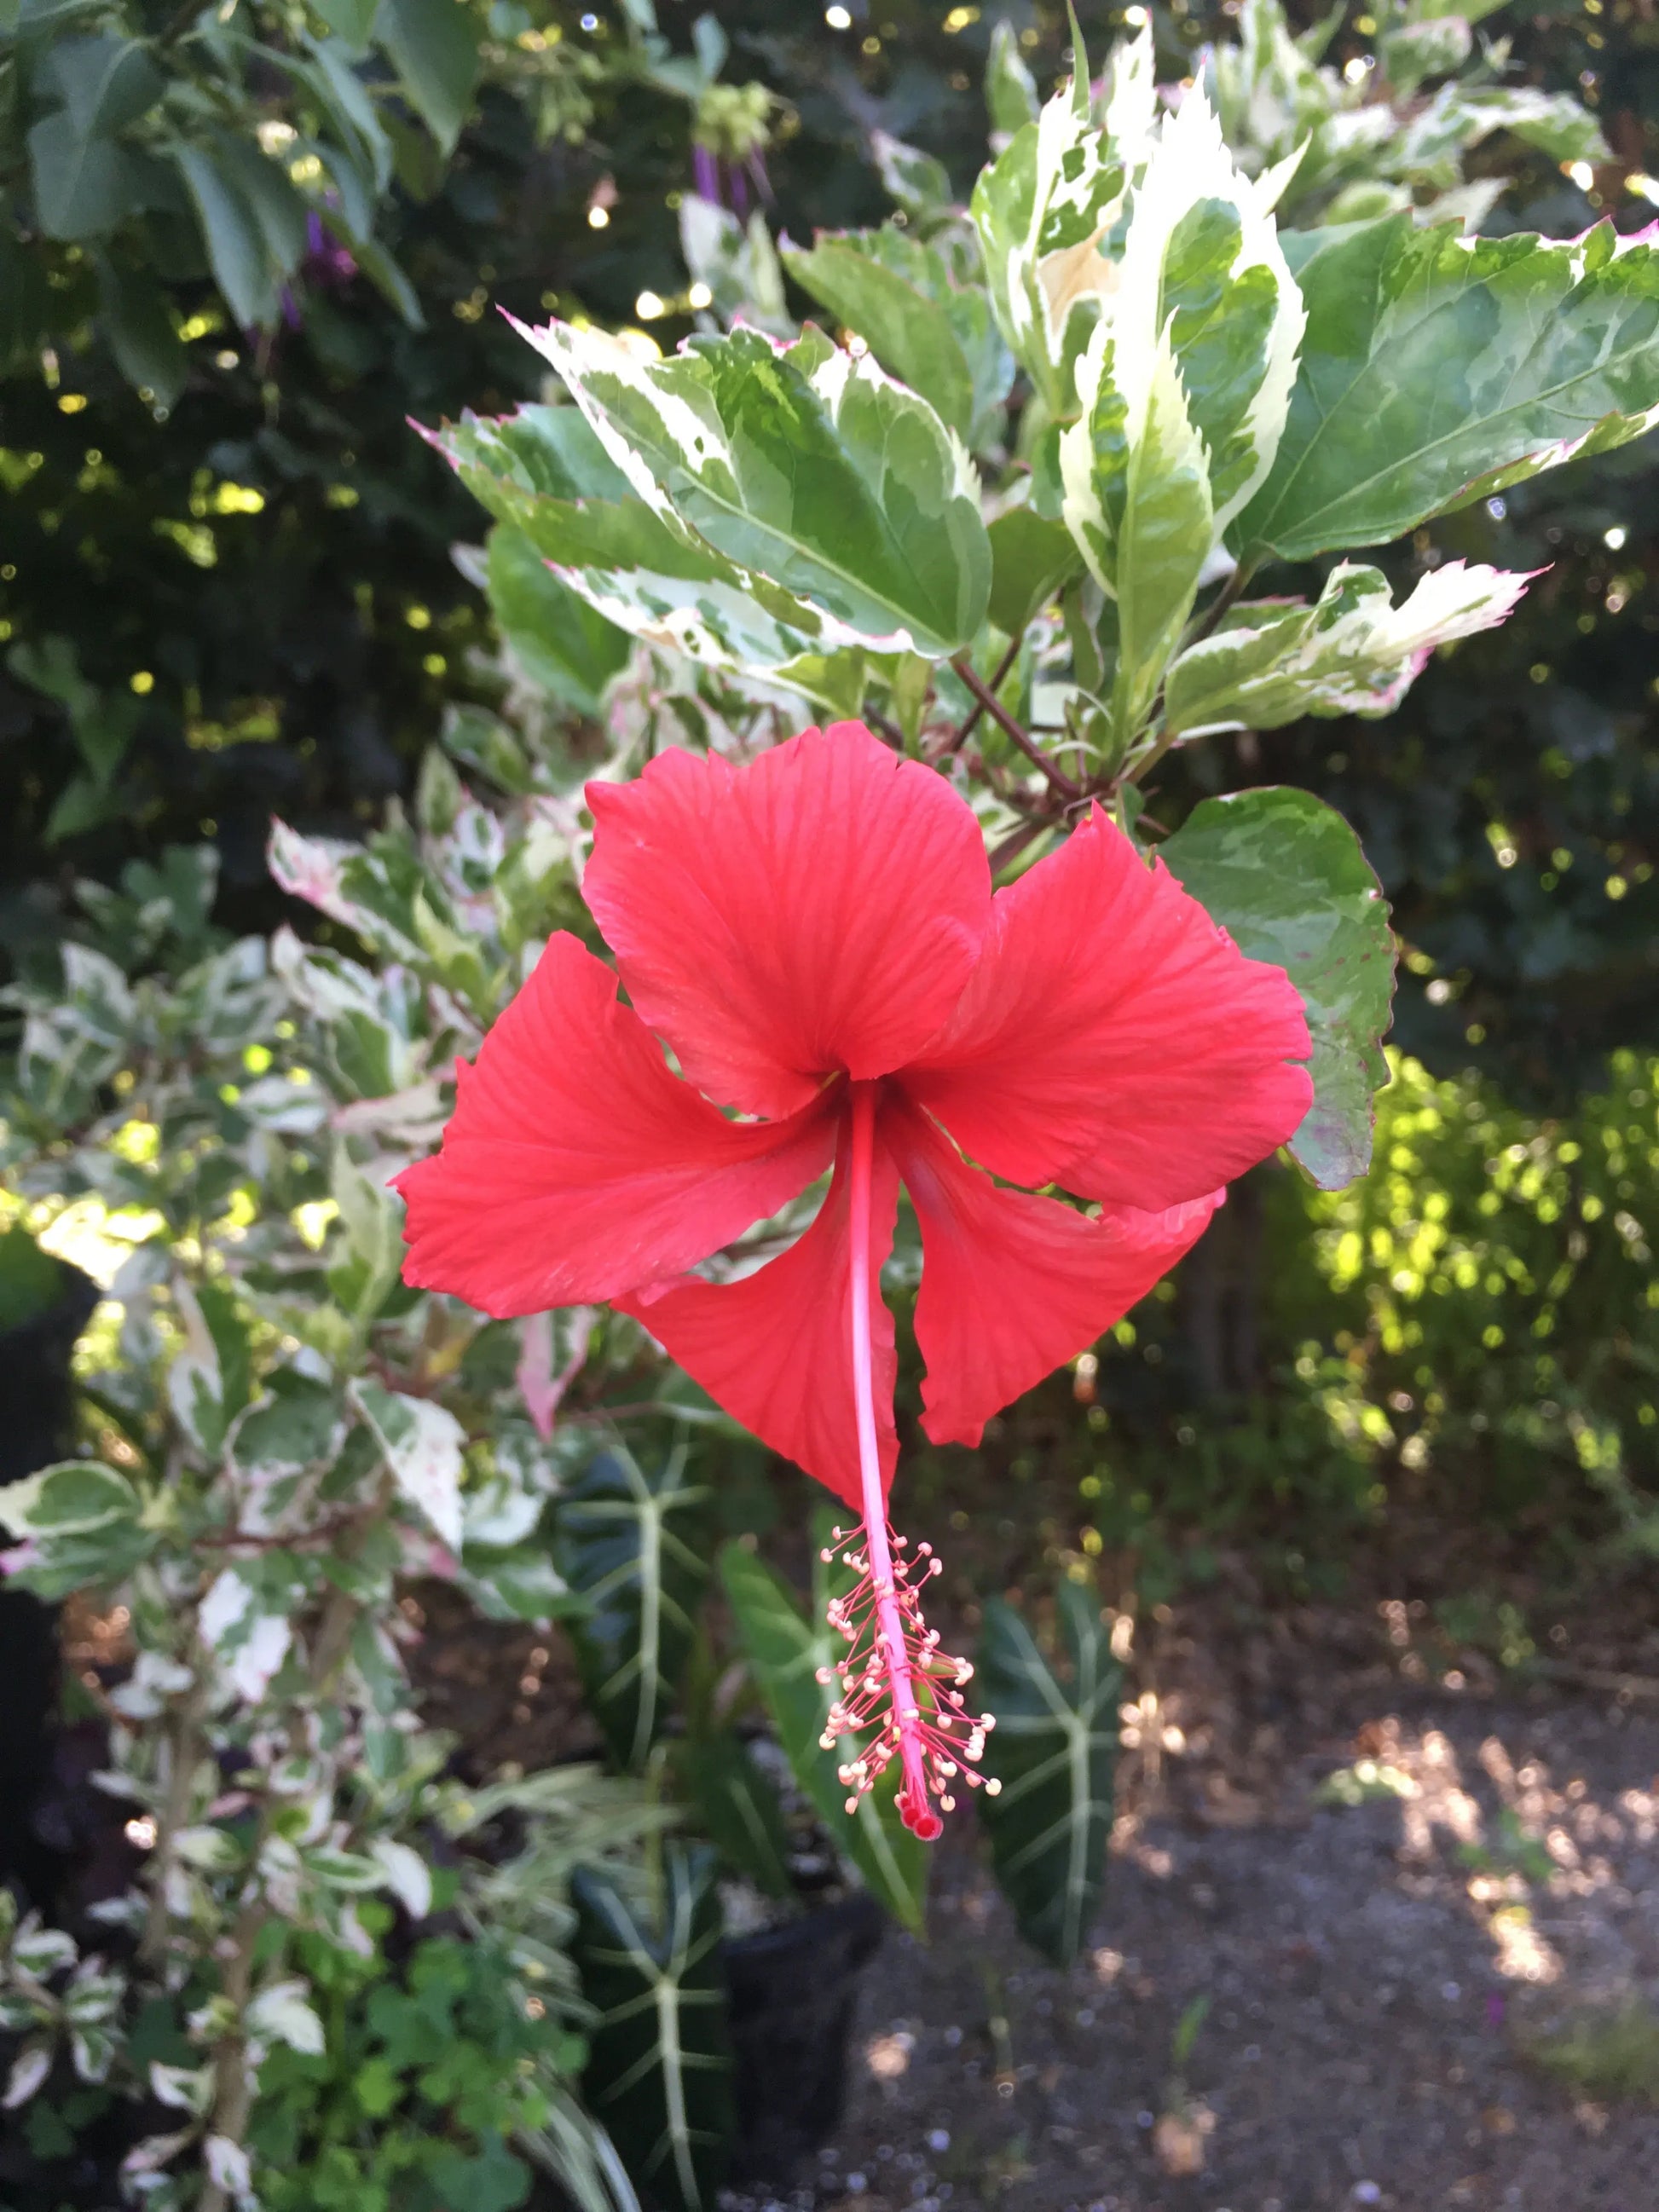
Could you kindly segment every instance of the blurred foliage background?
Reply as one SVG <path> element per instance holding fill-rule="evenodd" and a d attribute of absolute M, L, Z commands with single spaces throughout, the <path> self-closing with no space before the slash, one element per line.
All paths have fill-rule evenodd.
<path fill-rule="evenodd" d="M 0 945 L 15 970 L 49 972 L 81 877 L 108 882 L 204 838 L 222 855 L 219 918 L 235 929 L 272 926 L 283 909 L 262 859 L 272 811 L 308 831 L 358 836 L 406 795 L 447 707 L 488 695 L 489 612 L 452 548 L 482 536 L 481 515 L 407 424 L 533 397 L 534 361 L 495 311 L 643 324 L 666 347 L 690 328 L 678 210 L 699 173 L 796 239 L 886 212 L 871 135 L 884 131 L 933 154 L 964 192 L 985 154 L 984 64 L 994 22 L 1006 17 L 1042 92 L 1060 75 L 1070 38 L 1063 8 L 1029 0 L 975 8 L 892 0 L 725 0 L 702 15 L 685 0 L 295 0 L 178 14 L 155 0 L 0 0 L 6 243 L 0 249 Z M 1396 550 L 1401 568 L 1456 554 L 1541 572 L 1517 618 L 1442 659 L 1385 722 L 1316 723 L 1198 748 L 1160 797 L 1173 813 L 1202 790 L 1285 779 L 1319 790 L 1353 821 L 1386 886 L 1407 950 L 1376 1169 L 1364 1187 L 1328 1199 L 1272 1168 L 1240 1188 L 1221 1227 L 1108 1359 L 1027 1401 L 988 1446 L 1022 1481 L 1034 1437 L 1063 1474 L 1060 1540 L 1122 1554 L 1145 1579 L 1203 1571 L 1206 1545 L 1271 1526 L 1286 1580 L 1435 1485 L 1546 1547 L 1650 1545 L 1659 1293 L 1644 1219 L 1654 1187 L 1659 811 L 1659 469 L 1650 441 L 1517 489 Z M 1516 179 L 1485 227 L 1574 234 L 1603 210 L 1638 228 L 1659 201 L 1659 23 L 1650 0 L 1520 0 L 1481 27 L 1512 41 L 1511 81 L 1576 91 L 1600 118 L 1612 159 L 1571 167 L 1505 138 L 1468 163 Z M 1152 9 L 1164 77 L 1178 79 L 1237 9 L 1169 2 Z M 1363 69 L 1378 27 L 1357 0 L 1340 14 L 1327 58 Z M 1097 58 L 1139 9 L 1083 6 L 1080 24 Z M 249 179 L 259 149 L 301 178 L 279 204 Z M 343 99 L 337 62 L 368 53 L 372 103 Z M 67 145 L 85 202 L 46 204 Z M 114 49 L 153 40 L 152 84 Z"/>

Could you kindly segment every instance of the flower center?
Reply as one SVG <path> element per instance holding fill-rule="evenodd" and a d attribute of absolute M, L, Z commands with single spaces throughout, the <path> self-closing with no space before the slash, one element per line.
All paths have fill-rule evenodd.
<path fill-rule="evenodd" d="M 940 1652 L 938 1632 L 927 1629 L 921 1612 L 921 1590 L 941 1565 L 925 1543 L 908 1556 L 906 1540 L 890 1531 L 884 1499 L 873 1400 L 870 1299 L 871 1200 L 875 1104 L 875 1086 L 860 1084 L 852 1089 L 850 1176 L 850 1323 L 863 1528 L 834 1532 L 826 1562 L 840 1556 L 859 1578 L 853 1591 L 829 1606 L 828 1623 L 845 1638 L 849 1649 L 834 1671 L 840 1685 L 821 1740 L 827 1749 L 845 1736 L 871 1735 L 839 1774 L 849 1790 L 848 1813 L 896 1757 L 902 1771 L 896 1805 L 906 1826 L 927 1841 L 943 1830 L 933 1796 L 947 1812 L 955 1807 L 953 1786 L 958 1778 L 994 1794 L 1000 1785 L 972 1771 L 993 1721 L 969 1715 L 960 1692 L 973 1673 L 969 1662 Z"/>

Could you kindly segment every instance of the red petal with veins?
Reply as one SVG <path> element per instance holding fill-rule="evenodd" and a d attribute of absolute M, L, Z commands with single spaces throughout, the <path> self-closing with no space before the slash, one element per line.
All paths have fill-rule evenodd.
<path fill-rule="evenodd" d="M 748 1277 L 720 1286 L 696 1280 L 617 1301 L 661 1341 L 669 1353 L 737 1420 L 860 1512 L 860 1498 L 851 1348 L 848 1146 L 843 1131 L 830 1191 L 815 1221 L 793 1246 Z M 890 1484 L 897 1449 L 892 1412 L 896 1367 L 893 1318 L 880 1296 L 879 1273 L 893 1243 L 898 1174 L 881 1143 L 878 1126 L 872 1164 L 870 1260 L 872 1383 L 884 1489 Z"/>
<path fill-rule="evenodd" d="M 777 1124 L 732 1122 L 669 1069 L 655 1037 L 617 998 L 616 975 L 567 932 L 551 938 L 532 975 L 491 1029 L 473 1066 L 459 1067 L 457 1103 L 440 1152 L 396 1178 L 407 1203 L 405 1281 L 453 1294 L 499 1317 L 606 1299 L 682 1273 L 786 1203 L 824 1170 L 833 1148 L 833 1118 L 819 1108 Z"/>
<path fill-rule="evenodd" d="M 985 1421 L 1060 1365 L 1086 1349 L 1146 1292 L 1194 1243 L 1225 1195 L 1220 1190 L 1158 1213 L 1116 1207 L 1093 1219 L 1054 1200 L 1000 1187 L 963 1159 L 926 1116 L 896 1102 L 884 1109 L 880 1132 L 896 1162 L 921 1227 L 924 1263 L 915 1314 L 917 1342 L 926 1361 L 922 1426 L 934 1443 L 978 1443 Z"/>
<path fill-rule="evenodd" d="M 858 723 L 805 732 L 742 767 L 675 750 L 655 758 L 635 782 L 586 787 L 597 833 L 583 887 L 639 1015 L 670 1043 L 689 1079 L 711 1097 L 747 1112 L 778 1116 L 805 1107 L 830 1072 L 873 1079 L 902 1065 L 946 1024 L 977 957 L 990 915 L 989 875 L 980 831 L 971 811 L 935 770 L 897 757 Z"/>
<path fill-rule="evenodd" d="M 939 1118 L 965 1151 L 998 1175 L 1026 1185 L 1059 1184 L 1087 1198 L 1156 1211 L 1210 1194 L 1292 1136 L 1312 1100 L 1308 1030 L 1300 998 L 1282 969 L 1247 958 L 1159 862 L 1146 866 L 1129 841 L 1097 808 L 1065 845 L 995 897 L 985 951 L 949 1028 L 904 1074 L 905 1091 Z"/>

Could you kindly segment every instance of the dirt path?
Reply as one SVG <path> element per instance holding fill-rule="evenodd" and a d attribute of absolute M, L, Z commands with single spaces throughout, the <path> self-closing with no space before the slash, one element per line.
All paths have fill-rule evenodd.
<path fill-rule="evenodd" d="M 1659 2116 L 1639 2102 L 1606 2101 L 1549 2077 L 1528 2053 L 1537 2039 L 1585 2006 L 1603 2021 L 1631 1998 L 1659 1998 L 1659 1721 L 1584 1698 L 1514 1705 L 1371 1680 L 1344 1694 L 1346 1745 L 1285 1743 L 1279 1801 L 1257 1824 L 1224 1826 L 1132 1814 L 1119 1821 L 1112 1886 L 1087 1961 L 1065 1973 L 1036 1964 L 967 1848 L 945 1849 L 937 1868 L 930 1945 L 890 1937 L 865 1989 L 848 2122 L 811 2186 L 731 2198 L 732 2208 L 834 2206 L 854 2212 L 1315 2212 L 1370 2205 L 1409 2212 L 1653 2212 L 1659 2204 Z M 1182 2092 L 1171 2078 L 1171 2042 L 1184 2012 L 1207 1998 Z M 1351 1806 L 1318 1802 L 1340 1759 Z M 1659 2101 L 1659 2035 L 1639 2068 Z"/>

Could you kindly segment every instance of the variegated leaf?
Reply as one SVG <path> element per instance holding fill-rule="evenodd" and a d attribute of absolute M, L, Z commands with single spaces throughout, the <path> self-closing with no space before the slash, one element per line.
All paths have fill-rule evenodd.
<path fill-rule="evenodd" d="M 1242 173 L 1224 143 L 1218 122 L 1200 88 L 1195 86 L 1163 124 L 1155 149 L 1133 199 L 1117 296 L 1109 311 L 1119 349 L 1149 349 L 1167 331 L 1193 423 L 1206 447 L 1216 533 L 1246 504 L 1272 465 L 1286 418 L 1305 315 L 1261 188 Z"/>
<path fill-rule="evenodd" d="M 1462 237 L 1449 230 L 1419 231 L 1404 212 L 1358 228 L 1286 237 L 1309 316 L 1287 426 L 1269 476 L 1228 533 L 1234 548 L 1291 558 L 1388 541 L 1427 520 L 1584 453 L 1605 451 L 1638 436 L 1659 417 L 1659 250 L 1642 235 L 1620 239 L 1606 222 L 1577 240 Z"/>
<path fill-rule="evenodd" d="M 224 1677 L 238 1697 L 251 1705 L 262 1698 L 291 1644 L 291 1627 L 286 1614 L 268 1611 L 247 1578 L 234 1567 L 227 1567 L 214 1579 L 198 1612 L 198 1629 L 205 1644 L 220 1655 Z"/>
<path fill-rule="evenodd" d="M 1056 1595 L 1066 1668 L 1065 1680 L 1048 1664 L 1023 1616 L 998 1597 L 987 1601 L 975 1692 L 996 1720 L 986 1747 L 982 1771 L 1001 1784 L 999 1794 L 974 1793 L 989 1837 L 998 1877 L 1026 1939 L 1060 1966 L 1079 1957 L 1101 1896 L 1112 1815 L 1122 1672 L 1113 1656 L 1096 1597 L 1066 1581 Z"/>
<path fill-rule="evenodd" d="M 270 1984 L 253 1996 L 244 2015 L 244 2027 L 251 2038 L 265 2044 L 282 2042 L 298 2052 L 319 2055 L 326 2046 L 322 2021 L 308 2000 L 307 1984 L 296 1978 Z"/>
<path fill-rule="evenodd" d="M 551 574 L 608 620 L 647 643 L 726 670 L 758 672 L 785 680 L 825 648 L 824 624 L 815 611 L 715 552 L 672 517 L 654 513 L 635 497 L 576 408 L 530 406 L 513 417 L 493 421 L 468 416 L 429 437 L 490 514 L 520 531 L 548 563 Z M 814 696 L 810 682 L 794 685 Z"/>
<path fill-rule="evenodd" d="M 12 2062 L 3 2094 L 0 2094 L 0 2109 L 13 2110 L 20 2108 L 33 2096 L 51 2072 L 54 2053 L 52 2042 L 42 2039 L 25 2043 Z"/>
<path fill-rule="evenodd" d="M 422 1512 L 451 1553 L 459 1553 L 463 1524 L 460 1485 L 465 1431 L 453 1413 L 433 1401 L 390 1392 L 361 1377 L 348 1385 L 348 1393 L 373 1431 L 399 1492 Z"/>
<path fill-rule="evenodd" d="M 1427 574 L 1401 605 L 1394 606 L 1386 578 L 1374 568 L 1343 563 L 1333 570 L 1315 607 L 1298 602 L 1246 603 L 1231 611 L 1222 627 L 1179 657 L 1170 672 L 1164 704 L 1164 728 L 1188 737 L 1225 729 L 1278 727 L 1309 714 L 1328 718 L 1350 713 L 1374 718 L 1393 712 L 1436 647 L 1498 626 L 1509 617 L 1531 580 L 1528 575 L 1455 560 Z"/>
<path fill-rule="evenodd" d="M 692 278 L 706 286 L 714 312 L 727 325 L 737 319 L 775 336 L 793 337 L 796 326 L 787 310 L 781 269 L 763 211 L 757 207 L 745 224 L 724 207 L 696 192 L 688 192 L 682 200 L 678 219 L 682 254 Z"/>
<path fill-rule="evenodd" d="M 1596 116 L 1570 93 L 1551 94 L 1533 86 L 1452 82 L 1443 86 L 1412 116 L 1401 142 L 1400 164 L 1408 173 L 1426 169 L 1459 155 L 1498 131 L 1507 131 L 1560 164 L 1581 159 L 1596 164 L 1612 158 Z"/>
<path fill-rule="evenodd" d="M 830 1674 L 846 1644 L 827 1625 L 825 1613 L 830 1595 L 845 1595 L 848 1583 L 839 1561 L 823 1560 L 833 1516 L 826 1506 L 814 1517 L 812 1553 L 814 1586 L 810 1615 L 771 1566 L 736 1543 L 726 1545 L 720 1558 L 721 1577 L 740 1641 L 798 1786 L 811 1798 L 828 1833 L 855 1866 L 868 1888 L 901 1923 L 919 1935 L 925 1923 L 928 1849 L 902 1824 L 895 1801 L 899 1775 L 896 1765 L 859 1800 L 850 1817 L 840 1767 L 858 1754 L 859 1742 L 849 1736 L 825 1749 L 822 1740 L 832 1703 Z"/>
<path fill-rule="evenodd" d="M 1113 323 L 1098 324 L 1079 374 L 1085 415 L 1061 442 L 1066 486 L 1065 519 L 1097 580 L 1117 604 L 1117 664 L 1113 686 L 1112 714 L 1117 745 L 1125 746 L 1141 726 L 1192 607 L 1213 542 L 1212 514 L 1204 447 L 1190 418 L 1166 331 L 1146 352 L 1120 343 Z"/>
<path fill-rule="evenodd" d="M 985 96 L 993 131 L 1008 137 L 1037 118 L 1041 106 L 1034 77 L 1022 56 L 1015 26 L 1006 18 L 1000 18 L 993 26 L 985 74 Z"/>
<path fill-rule="evenodd" d="M 559 1568 L 568 1586 L 585 1601 L 585 1611 L 571 1623 L 571 1634 L 592 1711 L 619 1764 L 641 1771 L 665 1723 L 692 1644 L 696 1609 L 708 1571 L 707 1487 L 692 1479 L 690 1437 L 682 1432 L 667 1449 L 641 1462 L 619 1440 L 594 1453 L 563 1491 L 557 1507 L 556 1551 Z"/>
<path fill-rule="evenodd" d="M 1012 348 L 1034 378 L 1052 414 L 1063 414 L 1069 406 L 1072 369 L 1086 341 L 1091 319 L 1117 289 L 1116 256 L 1131 187 L 1149 155 L 1157 101 L 1151 24 L 1133 40 L 1120 44 L 1109 64 L 1103 122 L 1091 109 L 1086 64 L 1079 55 L 1076 75 L 1045 104 L 1036 122 L 1018 129 L 1001 156 L 981 173 L 971 203 L 999 317 Z"/>
<path fill-rule="evenodd" d="M 691 338 L 672 359 L 642 363 L 613 338 L 558 323 L 524 333 L 558 372 L 639 501 L 666 527 L 687 531 L 740 569 L 767 577 L 817 617 L 821 645 L 860 645 L 945 656 L 971 641 L 983 618 L 990 568 L 974 471 L 963 448 L 923 398 L 890 380 L 867 355 L 858 361 L 810 332 L 800 345 L 783 349 L 754 330 Z"/>
<path fill-rule="evenodd" d="M 118 1522 L 137 1519 L 141 1501 L 129 1480 L 119 1472 L 95 1461 L 68 1461 L 52 1464 L 0 1489 L 0 1524 L 15 1537 L 46 1540 L 91 1534 Z"/>
<path fill-rule="evenodd" d="M 611 2134 L 631 2177 L 650 2202 L 672 2212 L 713 2212 L 734 2130 L 723 1977 L 719 1952 L 723 1922 L 714 1853 L 670 1841 L 663 1846 L 657 1898 L 643 1899 L 610 1869 L 578 1867 L 569 1883 L 577 1925 L 572 1948 L 592 2016 L 582 2085 L 586 2106 Z"/>

